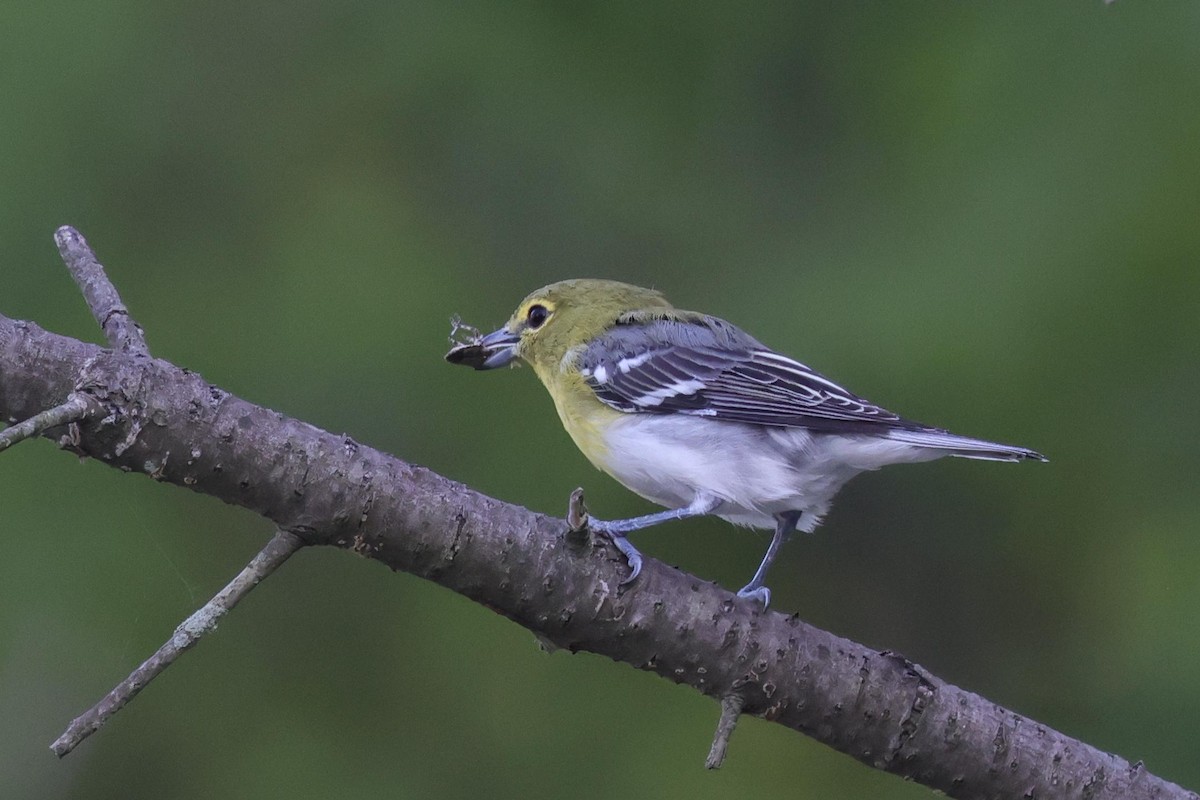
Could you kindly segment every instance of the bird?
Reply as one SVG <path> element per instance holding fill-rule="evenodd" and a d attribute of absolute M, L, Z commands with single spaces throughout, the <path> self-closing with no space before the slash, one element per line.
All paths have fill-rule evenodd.
<path fill-rule="evenodd" d="M 674 307 L 660 291 L 611 280 L 573 279 L 550 284 L 527 295 L 504 326 L 484 336 L 468 326 L 471 335 L 446 354 L 446 360 L 485 371 L 526 362 L 550 394 L 565 430 L 590 462 L 630 490 L 667 510 L 626 519 L 588 519 L 588 528 L 608 536 L 627 561 L 630 570 L 622 585 L 635 581 L 644 561 L 627 534 L 668 521 L 713 515 L 740 526 L 774 531 L 755 575 L 736 595 L 768 607 L 772 596 L 765 577 L 785 542 L 794 531 L 812 532 L 828 512 L 835 495 L 854 475 L 891 464 L 921 462 L 948 456 L 1006 462 L 1048 460 L 1035 450 L 960 435 L 906 419 L 853 393 L 800 362 L 765 345 L 735 325 L 718 317 Z"/>

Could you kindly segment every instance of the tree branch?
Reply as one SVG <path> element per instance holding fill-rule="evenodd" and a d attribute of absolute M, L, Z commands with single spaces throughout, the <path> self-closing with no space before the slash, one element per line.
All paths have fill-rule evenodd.
<path fill-rule="evenodd" d="M 71 226 L 63 226 L 56 231 L 55 238 L 61 257 L 82 293 L 88 306 L 111 346 L 117 351 L 133 355 L 145 355 L 149 353 L 142 328 L 133 320 L 114 286 L 107 276 L 103 267 L 82 235 Z"/>
<path fill-rule="evenodd" d="M 157 651 L 88 711 L 73 720 L 61 736 L 52 743 L 51 750 L 61 758 L 72 751 L 82 741 L 101 727 L 184 652 L 198 643 L 201 637 L 215 629 L 219 620 L 265 578 L 269 576 L 304 544 L 296 535 L 278 530 L 269 542 L 229 584 L 176 628 L 174 634 Z"/>
<path fill-rule="evenodd" d="M 51 428 L 79 421 L 91 412 L 91 405 L 87 397 L 73 393 L 64 403 L 37 414 L 0 432 L 0 452 L 24 440 L 41 434 Z"/>
<path fill-rule="evenodd" d="M 738 694 L 731 694 L 721 699 L 721 714 L 711 747 L 704 766 L 708 769 L 718 769 L 724 762 L 727 752 L 728 744 L 744 706 L 744 699 Z"/>
<path fill-rule="evenodd" d="M 716 699 L 739 696 L 743 712 L 795 729 L 874 767 L 923 783 L 956 798 L 1198 798 L 1172 783 L 941 680 L 901 656 L 856 644 L 777 612 L 763 612 L 721 588 L 648 558 L 637 584 L 618 592 L 626 567 L 616 550 L 600 537 L 566 536 L 567 523 L 485 496 L 429 470 L 244 401 L 165 361 L 109 350 L 43 331 L 35 325 L 0 317 L 0 413 L 13 420 L 32 417 L 77 392 L 104 409 L 78 422 L 78 436 L 59 441 L 67 450 L 251 509 L 307 544 L 338 546 L 448 587 L 495 610 L 563 649 L 593 651 L 693 688 Z M 583 518 L 582 497 L 571 503 L 576 524 Z M 725 723 L 737 717 L 730 705 Z"/>

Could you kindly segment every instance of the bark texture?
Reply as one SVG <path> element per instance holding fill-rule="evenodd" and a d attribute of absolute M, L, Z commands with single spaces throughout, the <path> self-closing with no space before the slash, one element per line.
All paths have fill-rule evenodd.
<path fill-rule="evenodd" d="M 721 699 L 737 694 L 743 700 L 742 711 L 788 726 L 869 764 L 961 798 L 1198 798 L 1194 794 L 1128 763 L 941 680 L 896 653 L 875 651 L 777 612 L 760 612 L 721 588 L 650 559 L 633 588 L 616 591 L 627 569 L 613 547 L 595 538 L 565 536 L 567 523 L 476 493 L 441 475 L 233 396 L 186 369 L 137 353 L 123 354 L 43 331 L 33 324 L 0 317 L 0 414 L 11 421 L 26 419 L 79 393 L 102 408 L 77 423 L 44 432 L 73 452 L 246 507 L 311 544 L 338 546 L 439 583 L 497 611 L 562 648 L 597 652 Z"/>

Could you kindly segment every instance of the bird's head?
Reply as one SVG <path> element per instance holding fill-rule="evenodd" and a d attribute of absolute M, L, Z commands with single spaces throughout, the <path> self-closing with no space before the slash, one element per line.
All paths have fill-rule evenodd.
<path fill-rule="evenodd" d="M 517 307 L 509 321 L 501 328 L 467 345 L 454 348 L 447 356 L 447 360 L 472 366 L 477 369 L 491 369 L 509 364 L 518 359 L 528 362 L 540 374 L 557 369 L 568 351 L 585 344 L 617 324 L 619 319 L 631 312 L 665 310 L 673 308 L 660 292 L 615 281 L 595 279 L 573 279 L 550 284 L 529 294 Z"/>

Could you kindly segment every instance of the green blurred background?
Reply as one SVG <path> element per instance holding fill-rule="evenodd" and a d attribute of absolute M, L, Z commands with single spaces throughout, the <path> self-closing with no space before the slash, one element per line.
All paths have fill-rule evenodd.
<path fill-rule="evenodd" d="M 480 375 L 442 363 L 452 312 L 486 328 L 501 322 L 527 291 L 557 278 L 595 275 L 656 285 L 680 305 L 718 313 L 893 410 L 964 433 L 1037 447 L 1050 464 L 1002 465 L 949 461 L 864 476 L 847 488 L 823 529 L 789 546 L 774 571 L 774 607 L 871 646 L 898 650 L 949 680 L 1193 788 L 1200 788 L 1200 548 L 1197 480 L 1200 475 L 1200 4 L 1188 2 L 856 3 L 155 3 L 129 2 L 10 4 L 0 15 L 0 313 L 95 342 L 100 337 L 51 242 L 55 227 L 73 223 L 91 240 L 159 355 L 249 399 L 355 438 L 527 507 L 560 514 L 570 490 L 582 483 L 597 514 L 613 518 L 652 509 L 586 464 L 559 427 L 550 403 L 529 371 Z M 102 731 L 60 763 L 46 746 L 238 570 L 271 533 L 265 520 L 205 497 L 74 459 L 40 440 L 0 456 L 4 542 L 0 568 L 0 798 L 651 797 L 925 798 L 929 791 L 864 767 L 797 734 L 755 719 L 743 722 L 721 772 L 701 769 L 718 709 L 696 693 L 592 655 L 542 654 L 526 631 L 441 588 L 332 549 L 302 553 Z M 708 519 L 640 534 L 644 551 L 728 587 L 744 583 L 765 548 L 766 537 Z"/>

